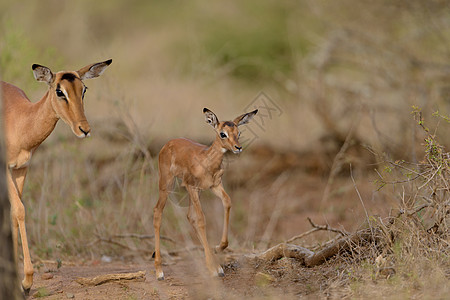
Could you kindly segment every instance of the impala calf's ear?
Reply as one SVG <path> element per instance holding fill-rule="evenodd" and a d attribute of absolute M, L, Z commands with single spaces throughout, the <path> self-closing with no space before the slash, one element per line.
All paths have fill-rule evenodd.
<path fill-rule="evenodd" d="M 101 75 L 112 62 L 112 58 L 103 62 L 96 63 L 88 65 L 84 67 L 77 71 L 77 72 L 82 80 L 87 79 L 95 78 Z"/>
<path fill-rule="evenodd" d="M 210 124 L 213 128 L 216 128 L 218 126 L 219 122 L 218 118 L 217 117 L 213 112 L 206 108 L 204 108 L 203 111 L 204 115 L 205 113 L 206 122 Z"/>
<path fill-rule="evenodd" d="M 43 81 L 50 85 L 54 80 L 54 75 L 51 70 L 47 67 L 41 65 L 35 64 L 33 64 L 32 67 L 33 72 L 34 76 L 37 81 Z"/>
<path fill-rule="evenodd" d="M 238 126 L 241 125 L 246 124 L 255 116 L 258 111 L 258 109 L 255 110 L 251 112 L 247 113 L 246 113 L 237 117 L 233 122 Z"/>

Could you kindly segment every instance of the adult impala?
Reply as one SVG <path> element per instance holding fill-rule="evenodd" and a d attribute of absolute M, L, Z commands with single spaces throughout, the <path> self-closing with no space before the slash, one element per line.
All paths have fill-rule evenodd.
<path fill-rule="evenodd" d="M 24 278 L 21 285 L 27 294 L 32 286 L 34 272 L 29 252 L 25 224 L 25 209 L 21 199 L 25 179 L 30 161 L 33 153 L 37 148 L 53 131 L 58 120 L 61 119 L 68 124 L 75 135 L 80 138 L 90 137 L 90 127 L 84 113 L 83 100 L 86 90 L 83 80 L 100 76 L 111 63 L 111 59 L 106 61 L 89 65 L 77 71 L 63 71 L 54 73 L 47 67 L 35 64 L 31 65 L 36 80 L 46 82 L 48 86 L 48 90 L 39 102 L 32 103 L 21 89 L 5 82 L 1 82 L 3 107 L 3 120 L 4 124 L 7 154 L 7 181 L 11 207 L 14 251 L 17 263 L 18 252 L 18 232 L 19 230 L 22 243 L 24 262 Z"/>
<path fill-rule="evenodd" d="M 208 245 L 205 228 L 205 217 L 202 210 L 199 198 L 199 191 L 207 189 L 211 189 L 222 201 L 224 209 L 224 220 L 222 237 L 220 244 L 216 247 L 216 251 L 223 251 L 228 245 L 228 232 L 229 214 L 231 206 L 231 199 L 223 188 L 222 177 L 224 171 L 222 163 L 225 152 L 230 151 L 234 153 L 240 153 L 242 148 L 238 140 L 240 134 L 238 126 L 248 123 L 258 111 L 257 110 L 241 115 L 232 121 L 220 122 L 215 114 L 205 107 L 203 111 L 207 122 L 215 129 L 216 138 L 210 147 L 182 138 L 170 140 L 161 150 L 159 154 L 159 198 L 154 210 L 155 250 L 154 254 L 156 275 L 159 280 L 164 280 L 164 274 L 161 266 L 160 243 L 160 228 L 163 210 L 170 190 L 176 176 L 182 180 L 182 185 L 187 189 L 190 201 L 187 217 L 194 229 L 204 249 L 207 267 L 211 274 L 217 276 L 224 276 L 223 269 L 217 262 Z"/>

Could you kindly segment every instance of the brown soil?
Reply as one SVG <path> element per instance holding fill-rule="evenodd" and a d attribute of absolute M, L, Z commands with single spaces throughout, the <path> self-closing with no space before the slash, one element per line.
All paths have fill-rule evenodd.
<path fill-rule="evenodd" d="M 294 259 L 282 259 L 272 263 L 242 260 L 234 257 L 242 257 L 241 254 L 225 254 L 220 256 L 224 264 L 225 278 L 212 278 L 207 275 L 204 266 L 203 257 L 201 251 L 195 251 L 164 266 L 166 280 L 162 281 L 155 280 L 153 261 L 139 262 L 121 262 L 101 263 L 97 261 L 85 262 L 62 262 L 62 266 L 58 269 L 56 263 L 47 262 L 34 274 L 34 284 L 27 299 L 39 298 L 50 299 L 175 299 L 279 299 L 294 299 L 300 296 L 309 296 L 313 298 L 331 296 L 341 298 L 346 291 L 342 288 L 336 289 L 333 285 L 333 279 L 340 271 L 333 262 L 329 262 L 319 267 L 307 268 L 301 265 Z M 91 278 L 102 274 L 128 273 L 142 271 L 147 271 L 145 280 L 119 281 L 106 283 L 96 286 L 83 286 L 76 282 L 77 277 Z"/>

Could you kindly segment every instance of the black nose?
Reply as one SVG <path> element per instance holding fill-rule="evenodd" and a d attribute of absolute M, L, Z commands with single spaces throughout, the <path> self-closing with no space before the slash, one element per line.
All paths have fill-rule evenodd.
<path fill-rule="evenodd" d="M 243 148 L 241 147 L 236 146 L 234 147 L 238 150 L 241 150 Z"/>
<path fill-rule="evenodd" d="M 89 133 L 89 129 L 88 131 L 84 131 L 80 125 L 79 127 L 80 131 L 86 135 Z"/>

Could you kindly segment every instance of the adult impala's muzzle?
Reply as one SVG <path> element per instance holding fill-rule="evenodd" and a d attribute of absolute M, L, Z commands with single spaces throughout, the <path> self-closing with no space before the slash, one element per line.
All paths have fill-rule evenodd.
<path fill-rule="evenodd" d="M 82 138 L 89 137 L 90 135 L 90 131 L 91 131 L 89 123 L 87 121 L 84 121 L 80 122 L 75 126 L 76 130 L 73 130 L 74 133 L 77 137 Z"/>
<path fill-rule="evenodd" d="M 84 137 L 89 137 L 90 135 L 90 130 L 85 131 L 80 125 L 79 127 L 80 131 L 86 136 Z"/>

